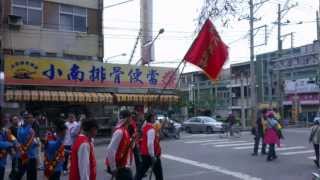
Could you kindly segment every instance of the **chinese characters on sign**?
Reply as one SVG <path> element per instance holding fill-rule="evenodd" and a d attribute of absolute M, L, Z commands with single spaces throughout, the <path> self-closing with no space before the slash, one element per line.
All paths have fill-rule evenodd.
<path fill-rule="evenodd" d="M 77 61 L 67 60 L 49 59 L 32 57 L 12 56 L 5 56 L 5 70 L 6 76 L 5 83 L 11 85 L 33 85 L 56 86 L 101 87 L 122 87 L 129 88 L 133 87 L 140 88 L 162 88 L 166 86 L 166 88 L 171 89 L 176 88 L 176 76 L 177 76 L 172 68 L 149 67 L 141 66 L 136 66 L 113 64 L 105 64 L 100 62 L 88 61 Z"/>

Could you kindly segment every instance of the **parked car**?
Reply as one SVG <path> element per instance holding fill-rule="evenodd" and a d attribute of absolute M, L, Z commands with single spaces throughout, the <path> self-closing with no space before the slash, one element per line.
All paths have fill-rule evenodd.
<path fill-rule="evenodd" d="M 194 117 L 187 120 L 183 123 L 183 127 L 185 131 L 189 133 L 198 132 L 214 133 L 215 132 L 223 132 L 223 123 L 218 121 L 217 120 L 210 117 L 204 116 L 197 116 L 199 117 Z"/>

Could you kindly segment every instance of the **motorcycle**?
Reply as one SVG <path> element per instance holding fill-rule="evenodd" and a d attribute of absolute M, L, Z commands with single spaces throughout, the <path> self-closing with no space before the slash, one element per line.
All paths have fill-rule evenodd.
<path fill-rule="evenodd" d="M 181 124 L 178 123 L 173 121 L 174 120 L 169 120 L 169 122 L 168 123 L 164 123 L 160 131 L 160 137 L 161 139 L 170 138 L 180 139 L 181 128 Z"/>

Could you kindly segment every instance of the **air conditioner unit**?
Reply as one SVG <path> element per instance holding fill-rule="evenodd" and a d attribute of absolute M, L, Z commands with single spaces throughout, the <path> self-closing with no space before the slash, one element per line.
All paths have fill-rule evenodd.
<path fill-rule="evenodd" d="M 12 15 L 8 15 L 8 23 L 9 27 L 14 28 L 15 28 L 19 29 L 23 24 L 23 20 L 21 16 Z"/>

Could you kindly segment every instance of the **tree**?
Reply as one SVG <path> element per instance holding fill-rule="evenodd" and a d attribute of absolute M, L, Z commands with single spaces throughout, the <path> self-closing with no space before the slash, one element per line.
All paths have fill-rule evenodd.
<path fill-rule="evenodd" d="M 243 5 L 243 3 L 248 2 L 244 0 L 204 0 L 204 3 L 202 7 L 198 18 L 197 25 L 198 29 L 200 28 L 204 21 L 208 18 L 217 20 L 218 19 L 222 21 L 223 26 L 227 26 L 231 19 L 242 13 Z"/>

